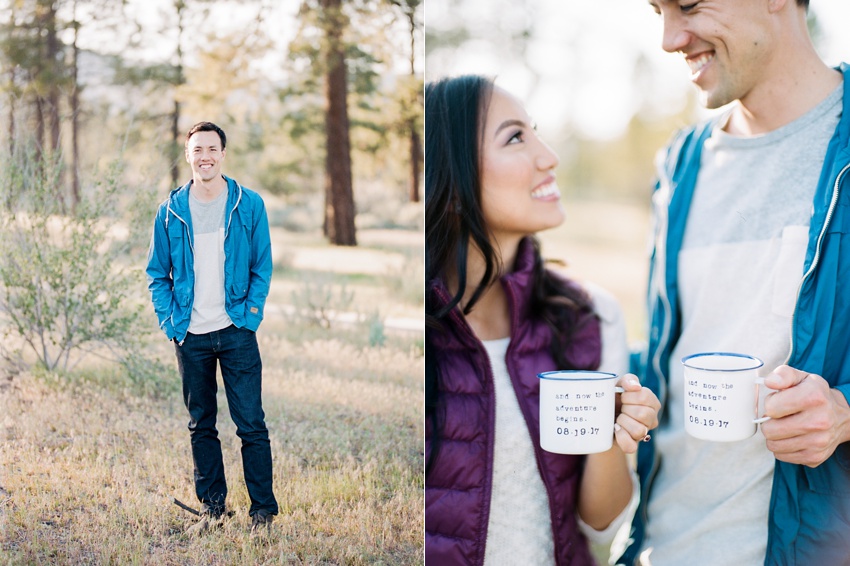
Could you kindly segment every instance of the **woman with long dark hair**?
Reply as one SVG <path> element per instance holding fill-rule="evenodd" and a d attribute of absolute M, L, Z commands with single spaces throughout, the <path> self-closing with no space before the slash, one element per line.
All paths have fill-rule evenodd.
<path fill-rule="evenodd" d="M 538 136 L 522 104 L 487 78 L 466 75 L 427 84 L 425 93 L 426 147 L 426 562 L 441 566 L 463 564 L 593 564 L 588 540 L 607 540 L 627 518 L 630 501 L 636 498 L 635 482 L 626 458 L 657 424 L 658 399 L 627 372 L 628 358 L 621 312 L 612 297 L 600 289 L 590 292 L 544 266 L 535 233 L 562 224 L 564 211 L 553 173 L 559 159 Z M 617 404 L 615 442 L 608 452 L 583 456 L 556 454 L 540 449 L 538 425 L 538 373 L 558 369 L 598 369 L 621 375 L 619 383 L 625 390 Z"/>

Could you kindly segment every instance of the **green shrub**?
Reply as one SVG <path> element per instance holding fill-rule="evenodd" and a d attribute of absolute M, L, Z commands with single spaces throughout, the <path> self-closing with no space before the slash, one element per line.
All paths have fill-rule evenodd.
<path fill-rule="evenodd" d="M 332 277 L 317 273 L 309 276 L 304 276 L 298 289 L 292 292 L 292 300 L 296 314 L 301 319 L 325 329 L 329 329 L 333 323 L 350 310 L 354 302 L 354 292 L 347 289 L 347 285 L 344 280 L 338 283 L 334 281 Z"/>
<path fill-rule="evenodd" d="M 384 320 L 376 309 L 368 318 L 365 322 L 369 330 L 369 345 L 372 347 L 379 347 L 384 346 L 386 340 Z"/>
<path fill-rule="evenodd" d="M 17 360 L 32 359 L 49 371 L 67 371 L 89 353 L 126 365 L 128 369 L 145 367 L 137 361 L 149 333 L 141 292 L 142 274 L 126 262 L 133 239 L 133 221 L 124 218 L 119 207 L 119 185 L 120 167 L 114 165 L 101 179 L 85 187 L 77 203 L 71 204 L 65 194 L 61 168 L 57 161 L 42 158 L 32 151 L 0 156 L 0 193 L 3 205 L 0 212 L 0 323 L 3 339 L 0 348 L 4 357 Z"/>

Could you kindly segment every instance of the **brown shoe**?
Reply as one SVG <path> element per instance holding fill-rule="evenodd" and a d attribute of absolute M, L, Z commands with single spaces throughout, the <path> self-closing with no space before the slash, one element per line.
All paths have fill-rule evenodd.
<path fill-rule="evenodd" d="M 263 529 L 269 531 L 274 518 L 274 515 L 265 510 L 261 509 L 252 515 L 252 526 L 251 528 L 252 532 L 259 532 Z"/>

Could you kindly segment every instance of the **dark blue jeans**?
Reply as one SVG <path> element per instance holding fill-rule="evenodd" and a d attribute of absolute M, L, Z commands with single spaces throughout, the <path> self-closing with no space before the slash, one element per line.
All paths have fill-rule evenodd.
<path fill-rule="evenodd" d="M 262 364 L 255 333 L 232 325 L 224 329 L 200 335 L 188 333 L 182 345 L 175 344 L 176 355 L 182 379 L 184 402 L 190 414 L 189 426 L 194 464 L 194 478 L 197 497 L 211 512 L 217 514 L 224 511 L 227 489 L 221 447 L 216 426 L 217 404 L 216 364 L 220 366 L 230 413 L 242 443 L 241 451 L 245 482 L 251 502 L 250 516 L 262 509 L 272 514 L 278 514 L 278 506 L 272 490 L 272 461 L 268 431 L 265 424 L 261 398 Z"/>

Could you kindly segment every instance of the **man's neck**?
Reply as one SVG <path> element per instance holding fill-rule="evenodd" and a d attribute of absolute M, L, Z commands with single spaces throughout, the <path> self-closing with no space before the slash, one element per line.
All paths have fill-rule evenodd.
<path fill-rule="evenodd" d="M 227 188 L 227 183 L 223 176 L 219 176 L 209 181 L 204 181 L 194 177 L 190 190 L 191 194 L 198 200 L 202 202 L 210 202 L 219 196 Z"/>
<path fill-rule="evenodd" d="M 738 102 L 724 128 L 730 134 L 740 136 L 751 136 L 773 131 L 792 122 L 806 114 L 829 96 L 843 80 L 841 73 L 823 63 L 813 50 L 809 52 L 800 52 L 784 59 L 781 65 L 783 68 L 772 73 L 773 78 L 760 84 Z"/>

